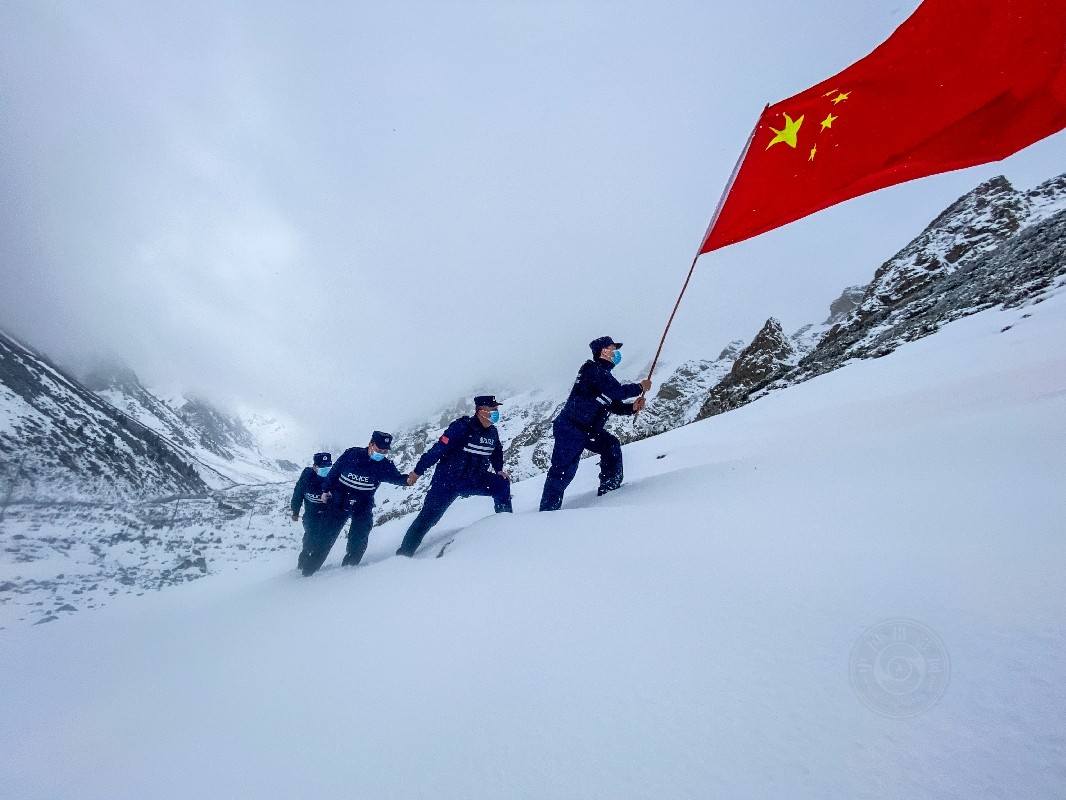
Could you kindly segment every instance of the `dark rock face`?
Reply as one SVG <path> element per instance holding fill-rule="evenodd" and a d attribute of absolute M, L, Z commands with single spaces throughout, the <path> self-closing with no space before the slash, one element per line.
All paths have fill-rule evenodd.
<path fill-rule="evenodd" d="M 798 352 L 792 340 L 786 336 L 779 321 L 771 317 L 750 344 L 739 353 L 728 375 L 712 389 L 700 409 L 696 419 L 702 419 L 737 407 L 746 403 L 749 395 L 763 386 L 783 371 L 796 363 Z"/>
<path fill-rule="evenodd" d="M 1066 260 L 1063 256 L 1066 236 L 1066 212 L 1061 211 L 1035 224 L 1026 226 L 1002 239 L 982 238 L 973 252 L 963 253 L 951 270 L 944 269 L 922 282 L 912 282 L 906 296 L 894 296 L 891 302 L 880 302 L 888 295 L 882 284 L 894 283 L 893 260 L 883 266 L 866 292 L 863 303 L 848 319 L 831 329 L 816 349 L 802 360 L 791 380 L 806 379 L 842 366 L 848 359 L 878 357 L 888 354 L 904 343 L 933 333 L 950 321 L 996 306 L 1013 306 L 1037 300 L 1066 272 Z M 1004 214 L 987 216 L 1011 220 L 1017 205 L 1011 200 Z"/>

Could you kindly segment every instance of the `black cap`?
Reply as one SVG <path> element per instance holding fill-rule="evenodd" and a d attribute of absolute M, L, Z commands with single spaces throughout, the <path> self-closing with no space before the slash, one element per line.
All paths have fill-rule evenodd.
<path fill-rule="evenodd" d="M 332 466 L 332 460 L 330 452 L 320 452 L 313 455 L 313 460 L 314 466 L 319 468 Z"/>
<path fill-rule="evenodd" d="M 474 403 L 475 407 L 488 407 L 495 408 L 501 405 L 495 398 L 493 395 L 482 395 L 474 397 Z"/>
<path fill-rule="evenodd" d="M 371 443 L 381 450 L 389 450 L 391 447 L 392 435 L 388 433 L 380 431 L 374 431 L 371 438 Z"/>
<path fill-rule="evenodd" d="M 588 344 L 594 356 L 598 357 L 603 349 L 612 345 L 617 348 L 622 348 L 622 343 L 614 341 L 612 337 L 608 336 L 603 336 L 595 339 Z"/>

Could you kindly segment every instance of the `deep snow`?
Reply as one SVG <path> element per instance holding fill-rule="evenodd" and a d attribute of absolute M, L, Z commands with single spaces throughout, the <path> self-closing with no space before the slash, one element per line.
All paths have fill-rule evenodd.
<path fill-rule="evenodd" d="M 560 513 L 537 514 L 540 478 L 516 484 L 516 514 L 495 516 L 483 497 L 458 502 L 411 561 L 391 558 L 408 520 L 395 520 L 374 531 L 364 567 L 341 569 L 342 540 L 319 575 L 300 579 L 288 553 L 229 573 L 32 628 L 0 631 L 0 785 L 9 797 L 722 798 L 1066 798 L 1066 525 L 1066 292 L 1038 305 L 971 316 L 879 360 L 860 361 L 737 410 L 625 447 L 627 482 L 616 494 L 596 499 L 594 462 L 585 461 Z M 854 687 L 848 661 L 867 630 L 899 617 L 936 632 L 950 660 L 950 677 L 939 703 L 904 719 L 870 709 Z"/>

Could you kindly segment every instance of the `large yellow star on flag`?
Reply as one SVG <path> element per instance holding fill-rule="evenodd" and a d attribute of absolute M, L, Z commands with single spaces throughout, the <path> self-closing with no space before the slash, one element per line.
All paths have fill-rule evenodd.
<path fill-rule="evenodd" d="M 766 149 L 780 142 L 784 142 L 794 149 L 797 145 L 797 138 L 798 132 L 804 120 L 805 115 L 801 115 L 799 119 L 794 122 L 788 114 L 783 114 L 785 122 L 784 128 L 780 130 L 770 127 L 770 130 L 776 134 L 774 138 L 769 142 Z"/>

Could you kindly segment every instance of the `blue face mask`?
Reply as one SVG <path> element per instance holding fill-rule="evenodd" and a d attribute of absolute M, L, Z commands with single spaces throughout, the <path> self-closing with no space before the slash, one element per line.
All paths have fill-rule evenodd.
<path fill-rule="evenodd" d="M 490 423 L 494 424 L 500 421 L 500 415 L 497 409 L 490 412 L 489 419 Z"/>
<path fill-rule="evenodd" d="M 320 467 L 316 469 L 317 474 L 321 477 L 326 477 L 330 471 L 330 467 Z"/>
<path fill-rule="evenodd" d="M 370 454 L 371 460 L 380 461 L 385 458 L 385 453 L 374 452 Z"/>
<path fill-rule="evenodd" d="M 612 355 L 613 364 L 617 365 L 621 362 L 622 358 L 622 354 L 619 350 L 615 350 Z"/>

